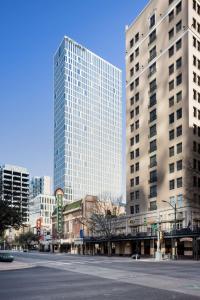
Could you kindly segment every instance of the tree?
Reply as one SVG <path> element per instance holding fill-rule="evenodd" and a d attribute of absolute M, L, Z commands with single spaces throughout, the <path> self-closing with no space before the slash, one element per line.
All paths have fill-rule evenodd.
<path fill-rule="evenodd" d="M 39 238 L 38 237 L 38 236 L 33 233 L 34 232 L 29 231 L 25 233 L 21 233 L 16 239 L 16 240 L 22 247 L 26 249 L 32 247 L 30 246 L 34 244 L 35 243 L 37 243 Z"/>
<path fill-rule="evenodd" d="M 0 200 L 0 236 L 2 236 L 5 230 L 11 227 L 16 228 L 14 229 L 19 229 L 22 224 L 22 220 L 20 210 L 18 207 L 15 207 L 10 204 L 10 201 L 6 200 Z"/>
<path fill-rule="evenodd" d="M 82 216 L 82 218 L 77 220 L 87 227 L 92 234 L 93 235 L 97 237 L 104 237 L 107 243 L 108 255 L 109 256 L 111 256 L 112 252 L 112 245 L 111 240 L 114 233 L 115 235 L 116 228 L 116 224 L 117 218 L 119 215 L 124 213 L 123 206 L 121 201 L 121 197 L 118 199 L 114 201 L 113 200 L 108 193 L 105 193 L 102 197 L 101 195 L 101 200 L 97 197 L 93 205 L 92 210 L 89 214 Z"/>

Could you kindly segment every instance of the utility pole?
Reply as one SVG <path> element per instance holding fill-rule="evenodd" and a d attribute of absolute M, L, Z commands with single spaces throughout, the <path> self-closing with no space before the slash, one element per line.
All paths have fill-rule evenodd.
<path fill-rule="evenodd" d="M 161 224 L 160 217 L 160 212 L 158 212 L 157 225 L 157 247 L 155 259 L 157 261 L 161 261 L 162 259 L 162 254 L 160 248 L 160 222 Z"/>
<path fill-rule="evenodd" d="M 169 202 L 165 200 L 163 200 L 161 201 L 167 203 L 173 208 L 174 212 L 174 232 L 176 236 L 176 231 L 177 227 L 176 222 L 177 224 L 177 207 L 176 203 L 173 205 Z M 176 260 L 177 258 L 177 244 L 176 237 L 174 240 L 173 238 L 171 239 L 172 243 L 171 241 L 172 255 L 172 259 Z M 174 243 L 174 247 L 173 249 L 173 245 Z M 173 235 L 173 230 L 172 233 Z"/>

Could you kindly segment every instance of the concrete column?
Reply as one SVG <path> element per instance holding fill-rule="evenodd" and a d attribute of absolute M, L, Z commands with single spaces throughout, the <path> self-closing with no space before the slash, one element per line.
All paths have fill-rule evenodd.
<path fill-rule="evenodd" d="M 154 258 L 155 254 L 154 241 L 155 240 L 150 240 L 150 256 L 153 256 Z"/>
<path fill-rule="evenodd" d="M 144 255 L 145 251 L 144 250 L 144 241 L 141 241 L 141 255 Z"/>

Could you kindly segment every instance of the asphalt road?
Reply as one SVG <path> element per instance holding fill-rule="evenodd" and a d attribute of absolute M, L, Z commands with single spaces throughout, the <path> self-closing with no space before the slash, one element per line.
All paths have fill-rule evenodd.
<path fill-rule="evenodd" d="M 129 258 L 115 258 L 83 256 L 46 254 L 34 253 L 14 253 L 16 261 L 30 264 L 24 269 L 8 271 L 0 271 L 0 300 L 18 299 L 22 300 L 37 299 L 96 299 L 114 299 L 124 300 L 145 299 L 152 300 L 179 299 L 183 300 L 196 299 L 200 299 L 200 262 L 163 262 L 159 263 L 150 261 L 134 261 Z"/>

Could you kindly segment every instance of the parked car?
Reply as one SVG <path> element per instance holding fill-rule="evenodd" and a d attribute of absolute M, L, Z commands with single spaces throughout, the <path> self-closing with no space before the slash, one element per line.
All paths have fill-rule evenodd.
<path fill-rule="evenodd" d="M 140 254 L 139 253 L 135 253 L 133 254 L 132 254 L 131 258 L 134 259 L 140 259 Z"/>
<path fill-rule="evenodd" d="M 13 262 L 14 258 L 15 257 L 8 252 L 4 252 L 6 253 L 0 253 L 0 262 Z"/>

